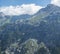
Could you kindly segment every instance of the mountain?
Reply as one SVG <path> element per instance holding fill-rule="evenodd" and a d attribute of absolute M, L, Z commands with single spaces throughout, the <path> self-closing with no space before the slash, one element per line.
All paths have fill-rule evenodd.
<path fill-rule="evenodd" d="M 24 14 L 22 15 L 17 15 L 19 16 L 15 15 L 14 16 L 6 15 L 2 12 L 0 12 L 0 26 L 5 24 L 8 23 L 18 23 L 23 22 L 28 19 L 32 17 L 33 15 Z"/>
<path fill-rule="evenodd" d="M 23 15 L 13 16 L 11 18 L 11 22 L 14 22 L 24 20 L 28 19 L 32 17 L 32 15 L 24 14 Z"/>
<path fill-rule="evenodd" d="M 51 14 L 56 13 L 60 13 L 60 7 L 56 6 L 52 4 L 48 4 L 47 7 L 43 8 L 36 13 L 29 21 L 31 21 L 28 23 L 35 24 L 39 24 L 39 20 L 40 21 L 44 20 L 42 19 L 50 15 Z"/>
<path fill-rule="evenodd" d="M 52 4 L 48 4 L 50 5 L 46 5 L 48 6 L 42 9 L 38 11 L 40 12 L 37 12 L 36 14 L 24 21 L 24 19 L 22 22 L 16 23 L 5 23 L 4 25 L 0 26 L 0 44 L 1 42 L 0 46 L 1 50 L 0 50 L 2 54 L 60 54 L 60 7 L 56 6 Z M 14 16 L 13 18 L 15 18 Z"/>

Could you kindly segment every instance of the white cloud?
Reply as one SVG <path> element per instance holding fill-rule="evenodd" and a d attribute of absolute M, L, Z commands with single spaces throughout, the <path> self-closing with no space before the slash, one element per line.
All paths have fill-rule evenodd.
<path fill-rule="evenodd" d="M 53 4 L 59 6 L 60 6 L 60 0 L 51 0 L 51 4 Z"/>
<path fill-rule="evenodd" d="M 42 8 L 41 6 L 38 6 L 34 4 L 21 4 L 23 5 L 18 6 L 20 5 L 14 6 L 2 7 L 0 7 L 0 12 L 2 12 L 6 15 L 18 15 L 27 14 L 32 15 L 36 13 L 36 12 Z"/>

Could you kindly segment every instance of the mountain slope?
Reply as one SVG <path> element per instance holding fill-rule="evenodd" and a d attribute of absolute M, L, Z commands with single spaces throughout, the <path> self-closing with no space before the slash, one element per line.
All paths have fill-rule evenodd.
<path fill-rule="evenodd" d="M 24 21 L 21 23 L 16 23 L 18 24 L 14 23 L 7 23 L 2 26 L 0 26 L 0 39 L 1 43 L 0 48 L 1 46 L 1 50 L 3 53 L 8 49 L 10 50 L 8 50 L 10 54 L 11 54 L 12 49 L 13 51 L 13 53 L 16 54 L 20 54 L 21 51 L 21 54 L 30 54 L 34 53 L 37 54 L 41 54 L 39 53 L 44 54 L 60 54 L 60 7 L 58 7 L 54 5 L 49 4 L 47 7 L 42 9 L 31 18 L 29 18 L 29 20 Z M 39 48 L 42 46 L 42 49 Z M 38 42 L 35 41 L 38 40 Z M 42 44 L 39 43 L 43 42 L 42 43 Z M 21 49 L 19 48 L 22 47 Z M 34 23 L 33 21 L 34 19 Z M 33 44 L 33 48 L 32 46 Z M 39 26 L 36 26 L 37 25 Z M 18 51 L 20 52 L 17 52 Z M 28 50 L 28 53 L 27 52 Z"/>
<path fill-rule="evenodd" d="M 59 14 L 60 10 L 60 7 L 56 6 L 52 4 L 48 4 L 50 5 L 47 5 L 47 7 L 43 8 L 40 10 L 29 20 L 31 24 L 39 24 L 39 21 L 44 20 L 42 19 L 48 16 L 53 13 L 58 12 Z"/>

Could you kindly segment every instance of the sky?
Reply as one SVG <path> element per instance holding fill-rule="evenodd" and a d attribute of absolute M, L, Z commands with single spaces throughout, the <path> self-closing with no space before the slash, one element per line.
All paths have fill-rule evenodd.
<path fill-rule="evenodd" d="M 36 13 L 42 8 L 43 8 L 49 4 L 53 4 L 59 6 L 60 6 L 60 0 L 0 0 L 0 12 L 2 12 L 6 15 L 18 15 L 27 14 L 32 15 Z"/>
<path fill-rule="evenodd" d="M 0 6 L 5 6 L 16 5 L 29 4 L 31 4 L 35 3 L 37 5 L 45 6 L 51 2 L 51 0 L 0 0 Z"/>

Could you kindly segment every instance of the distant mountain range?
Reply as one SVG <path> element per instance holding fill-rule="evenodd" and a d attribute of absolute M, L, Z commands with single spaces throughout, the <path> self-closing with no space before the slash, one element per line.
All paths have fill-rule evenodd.
<path fill-rule="evenodd" d="M 60 7 L 56 6 L 52 4 L 48 4 L 50 5 L 47 5 L 47 7 L 43 8 L 36 13 L 37 14 L 31 15 L 27 15 L 13 16 L 7 16 L 2 13 L 0 13 L 0 50 L 1 48 L 0 53 L 3 54 L 60 54 Z"/>
<path fill-rule="evenodd" d="M 1 20 L 0 25 L 4 25 L 6 23 L 13 23 L 22 22 L 24 20 L 28 19 L 32 17 L 32 15 L 25 14 L 21 15 L 17 15 L 19 16 L 15 15 L 15 16 L 5 15 L 4 13 L 0 12 L 0 22 Z"/>

